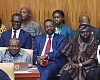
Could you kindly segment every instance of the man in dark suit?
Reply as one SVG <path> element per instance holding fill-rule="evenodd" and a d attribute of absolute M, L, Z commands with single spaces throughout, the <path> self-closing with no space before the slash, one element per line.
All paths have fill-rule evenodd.
<path fill-rule="evenodd" d="M 33 60 L 36 65 L 37 66 L 40 73 L 40 80 L 49 80 L 51 76 L 56 75 L 64 64 L 65 64 L 66 60 L 64 55 L 62 54 L 61 53 L 59 50 L 64 44 L 66 41 L 66 37 L 63 35 L 59 34 L 55 34 L 54 31 L 55 31 L 54 22 L 50 19 L 48 19 L 44 21 L 44 27 L 46 34 L 44 34 L 36 36 L 35 40 L 34 51 L 34 55 L 33 53 L 34 60 Z M 49 41 L 50 38 L 50 44 L 49 51 L 47 51 L 47 45 Z"/>
<path fill-rule="evenodd" d="M 92 26 L 91 27 L 90 22 L 89 16 L 88 16 L 85 14 L 81 14 L 79 17 L 79 24 L 83 24 L 84 22 L 90 25 L 90 26 L 91 36 L 95 38 L 96 39 L 100 39 L 100 37 L 97 35 L 100 34 L 100 29 Z M 74 36 L 79 35 L 79 29 L 78 29 L 74 31 L 73 31 L 72 35 Z"/>
<path fill-rule="evenodd" d="M 0 40 L 0 47 L 7 47 L 8 45 L 9 40 L 12 38 L 18 38 L 20 41 L 22 49 L 23 48 L 31 49 L 32 47 L 32 43 L 31 34 L 30 34 L 27 32 L 21 29 L 20 29 L 22 22 L 22 16 L 18 13 L 16 13 L 12 15 L 12 21 L 11 19 L 12 24 L 12 28 L 11 29 L 6 31 L 2 33 Z"/>
<path fill-rule="evenodd" d="M 11 80 L 9 77 L 4 71 L 0 69 L 0 80 Z"/>

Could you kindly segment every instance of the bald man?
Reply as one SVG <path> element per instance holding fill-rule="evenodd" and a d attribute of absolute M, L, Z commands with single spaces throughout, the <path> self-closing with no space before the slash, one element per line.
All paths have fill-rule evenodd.
<path fill-rule="evenodd" d="M 31 20 L 31 12 L 29 8 L 27 7 L 23 7 L 20 9 L 20 13 L 22 16 L 22 22 L 21 29 L 22 29 L 30 33 L 32 38 L 32 45 L 34 45 L 35 36 L 42 34 L 42 31 L 39 24 Z"/>
<path fill-rule="evenodd" d="M 11 39 L 10 40 L 8 44 L 8 48 L 7 49 L 0 52 L 0 62 L 3 62 L 1 63 L 6 62 L 29 62 L 27 63 L 32 64 L 32 60 L 30 55 L 28 55 L 30 54 L 21 49 L 21 45 L 19 40 L 15 38 L 13 38 Z"/>
<path fill-rule="evenodd" d="M 97 35 L 100 34 L 100 29 L 92 26 L 90 24 L 90 20 L 89 16 L 85 14 L 81 14 L 79 17 L 79 24 L 83 24 L 84 22 L 88 24 L 89 25 L 90 25 L 91 36 L 95 38 L 95 39 L 99 39 L 100 41 L 100 37 Z M 78 28 L 77 30 L 73 31 L 72 35 L 73 33 L 73 36 L 79 35 L 79 29 Z"/>

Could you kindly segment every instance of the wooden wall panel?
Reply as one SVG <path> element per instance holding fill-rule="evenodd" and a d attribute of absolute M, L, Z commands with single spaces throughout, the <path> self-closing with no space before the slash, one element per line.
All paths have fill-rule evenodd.
<path fill-rule="evenodd" d="M 24 6 L 26 6 L 30 8 L 32 13 L 31 18 L 31 19 L 35 21 L 41 25 L 43 31 L 44 31 L 43 28 L 43 23 L 45 19 L 50 18 L 52 19 L 52 12 L 57 9 L 59 9 L 63 10 L 65 14 L 65 18 L 64 19 L 67 25 L 71 27 L 73 30 L 77 29 L 79 24 L 78 23 L 78 18 L 80 14 L 85 14 L 89 15 L 89 16 L 91 20 L 91 25 L 98 27 L 100 27 L 100 13 L 99 15 L 100 11 L 100 0 L 0 0 L 0 18 L 2 18 L 3 22 L 7 27 L 9 29 L 11 28 L 11 24 L 10 19 L 11 21 L 11 15 L 14 13 L 19 12 L 20 8 Z"/>

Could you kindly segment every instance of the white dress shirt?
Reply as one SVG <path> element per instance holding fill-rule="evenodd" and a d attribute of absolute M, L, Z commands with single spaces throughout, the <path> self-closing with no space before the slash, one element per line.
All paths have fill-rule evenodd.
<path fill-rule="evenodd" d="M 20 33 L 20 29 L 16 30 L 16 38 L 18 38 Z M 12 31 L 11 38 L 13 38 L 14 32 L 15 31 L 12 27 Z"/>
<path fill-rule="evenodd" d="M 46 35 L 46 39 L 44 47 L 42 51 L 42 52 L 41 56 L 44 56 L 46 47 L 49 37 L 48 36 L 50 35 Z M 52 42 L 54 34 L 52 35 L 51 36 L 51 43 L 50 52 L 53 52 L 52 46 Z"/>

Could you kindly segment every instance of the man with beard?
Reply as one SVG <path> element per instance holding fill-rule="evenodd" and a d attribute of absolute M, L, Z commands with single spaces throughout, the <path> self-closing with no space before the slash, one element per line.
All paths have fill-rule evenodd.
<path fill-rule="evenodd" d="M 99 41 L 95 39 L 92 37 L 91 36 L 90 28 L 89 25 L 85 24 L 83 24 L 79 26 L 79 36 L 75 36 L 70 40 L 62 47 L 60 51 L 62 52 L 62 54 L 66 55 L 67 59 L 68 59 L 68 63 L 62 67 L 61 72 L 60 70 L 61 75 L 60 80 L 93 80 L 93 71 L 90 71 L 94 69 L 94 67 L 90 68 L 87 67 L 92 66 L 93 66 L 93 64 L 97 62 L 96 54 L 98 45 L 99 45 Z"/>
<path fill-rule="evenodd" d="M 40 80 L 49 80 L 51 76 L 53 76 L 57 74 L 61 68 L 66 62 L 65 56 L 59 51 L 62 46 L 63 46 L 66 41 L 66 36 L 58 34 L 56 34 L 54 33 L 55 29 L 53 20 L 49 19 L 48 19 L 44 21 L 44 27 L 46 34 L 44 34 L 36 36 L 35 40 L 34 51 L 34 55 L 33 53 L 34 60 L 33 60 L 36 65 L 37 66 L 40 73 Z"/>
<path fill-rule="evenodd" d="M 42 34 L 42 32 L 41 28 L 39 24 L 35 22 L 30 19 L 31 17 L 31 12 L 29 8 L 27 7 L 23 7 L 20 9 L 20 13 L 22 16 L 22 22 L 21 29 L 25 30 L 25 31 L 30 33 L 32 38 L 32 46 L 34 46 L 35 35 L 36 36 Z"/>
<path fill-rule="evenodd" d="M 32 43 L 31 34 L 21 29 L 20 29 L 22 22 L 22 16 L 18 13 L 16 13 L 12 15 L 12 21 L 11 19 L 12 27 L 12 28 L 2 33 L 0 40 L 0 47 L 7 47 L 8 45 L 9 40 L 12 38 L 18 38 L 20 41 L 22 49 L 23 48 L 31 49 L 32 47 Z"/>

